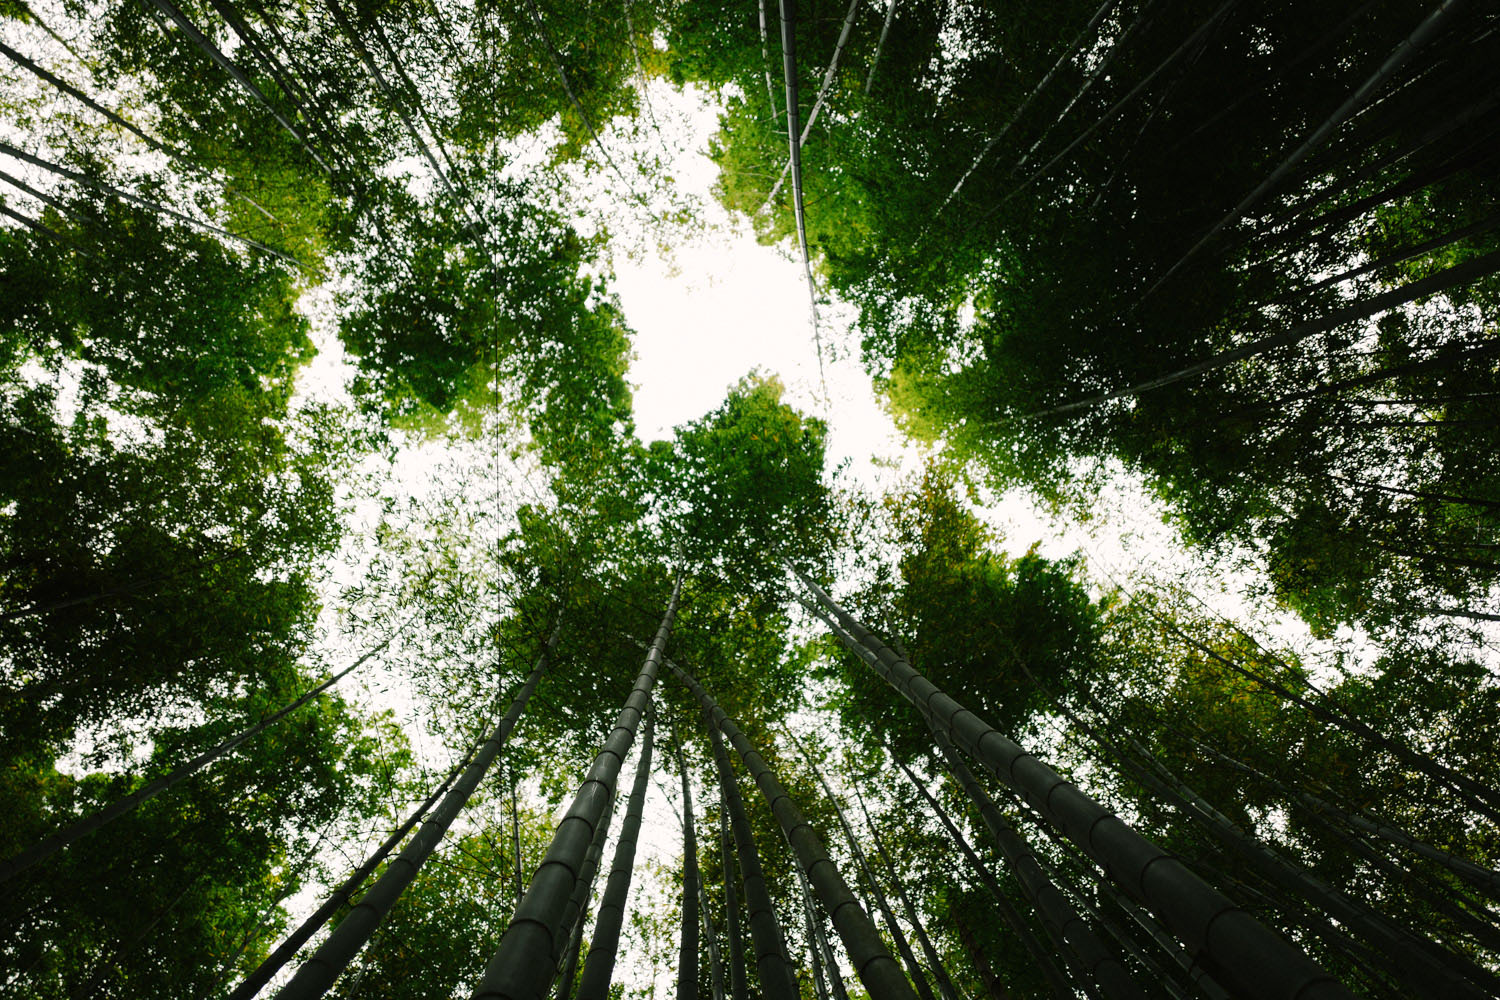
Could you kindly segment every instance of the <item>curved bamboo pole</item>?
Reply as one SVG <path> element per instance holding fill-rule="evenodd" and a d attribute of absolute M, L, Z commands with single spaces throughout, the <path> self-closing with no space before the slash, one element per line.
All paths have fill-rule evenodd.
<path fill-rule="evenodd" d="M 668 659 L 666 664 L 690 690 L 718 729 L 725 734 L 752 775 L 795 852 L 818 897 L 838 931 L 855 970 L 873 1000 L 916 1000 L 915 992 L 899 966 L 884 945 L 870 916 L 862 909 L 826 851 L 826 847 L 765 762 L 741 732 L 695 678 Z"/>
<path fill-rule="evenodd" d="M 1144 904 L 1194 954 L 1222 972 L 1229 989 L 1274 1000 L 1351 1000 L 1349 991 L 1308 956 L 1279 937 L 1172 856 L 1154 844 L 1058 774 L 940 690 L 876 638 L 809 578 L 797 573 L 816 599 L 806 605 L 833 630 L 843 643 L 918 708 L 931 713 L 934 725 L 948 732 L 964 751 L 1021 794 L 1038 812 L 1106 870 L 1128 894 Z"/>
<path fill-rule="evenodd" d="M 666 610 L 632 690 L 620 712 L 615 725 L 578 790 L 526 892 L 515 912 L 473 995 L 473 1000 L 541 1000 L 554 976 L 564 914 L 576 884 L 585 854 L 613 792 L 623 759 L 635 737 L 637 725 L 645 711 L 676 614 L 683 580 L 678 572 Z"/>
<path fill-rule="evenodd" d="M 577 1000 L 606 1000 L 616 960 L 626 904 L 633 873 L 635 856 L 649 782 L 654 745 L 654 712 L 649 699 L 634 781 L 608 879 L 591 937 L 591 942 L 576 993 Z"/>

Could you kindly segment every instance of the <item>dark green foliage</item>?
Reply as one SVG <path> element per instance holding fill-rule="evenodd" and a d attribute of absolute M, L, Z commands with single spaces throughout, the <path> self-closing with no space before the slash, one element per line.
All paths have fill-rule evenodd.
<path fill-rule="evenodd" d="M 102 996 L 182 995 L 211 989 L 236 972 L 246 972 L 282 926 L 279 905 L 313 874 L 311 853 L 342 815 L 370 811 L 384 790 L 372 762 L 378 745 L 392 763 L 400 764 L 400 734 L 388 727 L 377 733 L 336 697 L 309 706 L 199 777 L 144 805 L 8 884 L 0 917 L 9 943 L 0 962 L 27 983 L 30 996 L 63 998 L 85 990 Z M 0 834 L 0 852 L 7 857 L 70 821 L 96 810 L 221 739 L 247 719 L 260 718 L 310 684 L 305 676 L 289 671 L 252 695 L 211 700 L 202 707 L 215 721 L 194 726 L 158 718 L 147 730 L 153 745 L 140 774 L 62 772 L 47 756 L 8 754 L 4 771 L 8 809 Z"/>
<path fill-rule="evenodd" d="M 999 486 L 1024 485 L 1053 502 L 1087 506 L 1095 480 L 1079 472 L 1116 458 L 1153 484 L 1190 540 L 1211 547 L 1249 546 L 1269 568 L 1277 595 L 1321 630 L 1354 620 L 1381 627 L 1408 616 L 1407 595 L 1428 606 L 1473 603 L 1495 579 L 1495 524 L 1487 514 L 1347 489 L 1351 477 L 1463 497 L 1493 498 L 1494 282 L 1488 263 L 1426 305 L 1402 304 L 1400 289 L 1493 251 L 1495 107 L 1490 13 L 1458 13 L 1369 104 L 1244 212 L 1226 216 L 1411 35 L 1426 12 L 1410 5 L 1226 5 L 1188 1 L 1118 5 L 1089 32 L 1096 5 L 899 4 L 870 90 L 862 84 L 879 35 L 880 4 L 862 7 L 829 107 L 802 152 L 809 237 L 828 285 L 859 306 L 866 361 L 901 425 Z M 787 193 L 765 214 L 760 204 L 785 159 L 752 12 L 689 4 L 669 35 L 677 75 L 733 90 L 716 147 L 724 203 L 753 216 L 767 239 L 787 236 L 793 218 Z M 802 94 L 814 94 L 840 18 L 826 3 L 797 4 Z M 1279 348 L 1114 400 L 1056 410 L 1135 386 L 1269 337 L 1293 337 Z M 1379 296 L 1393 297 L 1380 342 L 1371 346 L 1359 309 Z M 1445 365 L 1442 358 L 1477 347 L 1490 352 Z M 1228 218 L 1207 248 L 1195 250 L 1206 231 Z M 1338 287 L 1322 279 L 1350 272 Z"/>
<path fill-rule="evenodd" d="M 671 543 L 681 545 L 684 557 L 707 570 L 732 575 L 752 587 L 780 577 L 780 566 L 789 561 L 804 565 L 817 558 L 831 538 L 833 505 L 825 474 L 826 425 L 819 419 L 802 415 L 781 400 L 784 389 L 778 379 L 752 373 L 731 389 L 723 405 L 694 423 L 677 428 L 674 442 L 652 442 L 646 455 L 645 488 L 668 519 Z"/>
<path fill-rule="evenodd" d="M 623 317 L 602 287 L 580 272 L 597 248 L 583 242 L 556 213 L 533 203 L 519 185 L 497 186 L 494 211 L 475 222 L 470 206 L 442 198 L 426 204 L 397 185 L 385 185 L 360 223 L 372 251 L 359 262 L 340 335 L 362 371 L 355 392 L 374 397 L 393 418 L 450 410 L 461 403 L 470 408 L 491 407 L 494 392 L 526 400 L 516 408 L 531 419 L 531 430 L 545 458 L 559 462 L 587 451 L 588 444 L 605 444 L 630 423 L 630 392 L 624 381 L 628 351 Z"/>
<path fill-rule="evenodd" d="M 989 532 L 959 500 L 952 479 L 931 469 L 908 491 L 886 499 L 886 528 L 901 554 L 891 585 L 890 603 L 880 609 L 916 664 L 929 678 L 1010 733 L 1023 731 L 1047 704 L 1038 683 L 1071 683 L 1073 678 L 1087 678 L 1100 668 L 1101 608 L 1090 599 L 1077 578 L 1077 564 L 1051 562 L 1029 553 L 1013 560 L 997 551 Z M 840 707 L 847 726 L 877 742 L 888 738 L 883 726 L 892 725 L 899 752 L 912 755 L 931 744 L 923 722 L 891 699 L 883 686 L 869 677 L 866 669 L 849 659 L 838 673 L 854 697 Z M 876 719 L 885 720 L 879 728 L 866 728 Z"/>
<path fill-rule="evenodd" d="M 844 931 L 860 921 L 812 841 L 848 876 L 832 797 L 854 783 L 880 832 L 882 892 L 917 912 L 964 995 L 1066 996 L 1093 973 L 1041 949 L 1060 912 L 1088 926 L 1093 964 L 1186 994 L 1223 968 L 1183 953 L 1106 884 L 1091 833 L 1073 844 L 1004 792 L 995 806 L 1057 895 L 1043 920 L 992 843 L 973 837 L 993 879 L 980 878 L 891 764 L 906 760 L 969 835 L 982 832 L 919 715 L 860 663 L 799 630 L 788 573 L 852 566 L 835 588 L 926 677 L 1127 819 L 1248 913 L 1370 997 L 1494 993 L 1500 699 L 1484 647 L 1460 647 L 1432 616 L 1489 618 L 1497 570 L 1496 362 L 1496 15 L 1478 3 L 1454 12 L 1346 121 L 1318 130 L 1431 12 L 1412 3 L 863 3 L 805 148 L 801 184 L 818 285 L 857 307 L 865 361 L 898 424 L 946 453 L 920 480 L 885 498 L 839 497 L 824 421 L 792 409 L 776 376 L 754 372 L 667 441 L 636 440 L 627 378 L 632 332 L 609 290 L 608 239 L 551 168 L 573 161 L 649 211 L 670 183 L 600 140 L 643 107 L 643 76 L 720 92 L 719 196 L 771 242 L 793 236 L 792 186 L 765 200 L 788 159 L 779 5 L 738 3 L 339 1 L 335 7 L 268 0 L 69 3 L 65 39 L 23 3 L 0 4 L 7 37 L 91 98 L 26 72 L 4 91 L 14 133 L 0 224 L 0 792 L 0 861 L 271 713 L 325 676 L 312 651 L 353 468 L 377 445 L 441 439 L 484 457 L 425 496 L 382 499 L 362 578 L 334 608 L 360 636 L 408 621 L 387 676 L 412 688 L 437 742 L 458 747 L 554 634 L 554 661 L 505 761 L 508 779 L 555 807 L 606 739 L 620 758 L 619 715 L 678 566 L 685 574 L 669 655 L 692 669 L 787 793 L 749 801 L 740 835 L 757 846 L 775 912 L 804 995 L 811 986 L 796 864 L 809 862 Z M 225 991 L 275 943 L 299 886 L 342 878 L 333 850 L 377 837 L 359 824 L 393 803 L 411 761 L 398 726 L 329 695 L 4 887 L 0 978 L 30 996 L 210 997 Z M 1305 663 L 1168 596 L 1094 591 L 1084 561 L 1003 551 L 960 491 L 968 479 L 1025 486 L 1059 508 L 1083 509 L 1117 468 L 1142 478 L 1190 543 L 1257 563 L 1264 588 L 1323 637 L 1370 629 L 1370 655 Z M 523 875 L 494 805 L 491 787 L 401 897 L 336 995 L 465 995 L 496 947 L 549 820 L 526 812 Z M 795 9 L 797 116 L 807 119 L 849 2 L 803 0 Z M 353 359 L 356 416 L 296 401 L 316 327 Z M 696 699 L 664 683 L 657 704 L 699 789 L 714 787 Z M 830 794 L 789 753 L 783 729 L 829 727 L 818 753 Z M 721 855 L 702 851 L 708 922 L 727 933 Z M 630 918 L 649 952 L 680 911 Z"/>

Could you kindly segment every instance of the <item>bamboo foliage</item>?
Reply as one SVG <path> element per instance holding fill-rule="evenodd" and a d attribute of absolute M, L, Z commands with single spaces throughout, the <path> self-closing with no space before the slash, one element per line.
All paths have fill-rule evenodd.
<path fill-rule="evenodd" d="M 386 649 L 402 630 L 398 629 L 350 664 L 292 702 L 239 733 L 195 757 L 166 774 L 147 783 L 129 795 L 53 834 L 34 846 L 0 863 L 0 884 L 12 878 L 101 828 L 225 756 L 331 688 L 346 676 Z"/>

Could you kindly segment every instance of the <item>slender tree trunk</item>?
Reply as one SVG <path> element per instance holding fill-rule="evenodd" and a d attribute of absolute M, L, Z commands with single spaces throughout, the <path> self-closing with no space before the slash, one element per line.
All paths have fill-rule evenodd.
<path fill-rule="evenodd" d="M 291 703 L 233 737 L 208 750 L 170 772 L 147 783 L 131 794 L 49 836 L 33 847 L 0 863 L 0 884 L 8 880 L 116 819 L 219 759 L 313 699 L 386 648 L 405 627 L 405 623 L 390 636 L 342 670 Z"/>
<path fill-rule="evenodd" d="M 272 15 L 261 0 L 247 0 L 248 5 L 256 14 L 272 38 L 286 56 L 286 64 L 289 74 L 300 78 L 297 85 L 304 96 L 303 110 L 311 114 L 308 123 L 316 129 L 323 141 L 331 151 L 343 150 L 346 154 L 353 148 L 339 133 L 333 119 L 323 108 L 318 95 L 312 86 L 312 78 L 299 63 L 297 56 Z"/>
<path fill-rule="evenodd" d="M 774 909 L 746 813 L 722 739 L 710 716 L 705 713 L 705 720 L 730 826 L 736 843 L 738 864 L 745 893 L 748 921 L 762 994 L 769 1000 L 794 1000 L 799 996 L 794 973 L 785 959 L 784 935 Z"/>
<path fill-rule="evenodd" d="M 84 248 L 79 242 L 68 237 L 32 218 L 11 208 L 0 202 L 0 214 L 12 219 L 41 236 L 52 241 L 62 247 L 90 260 L 96 260 L 97 256 Z"/>
<path fill-rule="evenodd" d="M 882 27 L 870 65 L 863 90 L 866 97 L 869 95 L 884 46 L 893 20 L 897 0 L 888 0 L 886 11 Z"/>
<path fill-rule="evenodd" d="M 831 1000 L 830 990 L 824 975 L 824 965 L 818 944 L 814 913 L 812 909 L 810 891 L 807 887 L 804 876 L 798 880 L 803 892 L 802 904 L 805 932 L 809 951 L 814 990 L 817 1000 Z"/>
<path fill-rule="evenodd" d="M 428 812 L 468 765 L 481 743 L 477 740 L 466 756 L 455 765 L 440 784 L 372 854 L 344 880 L 314 913 L 307 918 L 254 970 L 230 993 L 228 1000 L 252 1000 L 298 952 L 348 901 Z"/>
<path fill-rule="evenodd" d="M 989 892 L 1001 915 L 1002 921 L 1022 943 L 1032 961 L 1039 968 L 1057 1000 L 1072 1000 L 1075 991 L 1052 960 L 1052 956 L 1042 945 L 988 869 L 943 807 L 906 763 L 892 754 L 898 765 L 921 794 Z"/>
<path fill-rule="evenodd" d="M 1305 898 L 1322 914 L 1353 930 L 1376 945 L 1375 957 L 1415 994 L 1479 999 L 1485 994 L 1464 983 L 1454 971 L 1455 967 L 1477 983 L 1490 977 L 1459 956 L 1430 954 L 1430 945 L 1320 881 L 1299 866 L 1289 862 L 1246 833 L 1171 772 L 1133 737 L 1127 737 L 1128 746 L 1146 765 L 1137 765 L 1130 755 L 1049 692 L 1053 705 L 1103 752 L 1125 767 L 1137 780 L 1199 824 L 1247 862 L 1267 882 Z M 1098 713 L 1103 709 L 1084 688 L 1079 689 Z M 1033 685 L 1040 687 L 1031 672 L 1022 666 Z"/>
<path fill-rule="evenodd" d="M 1500 823 L 1500 811 L 1494 803 L 1500 802 L 1500 794 L 1459 772 L 1382 734 L 1355 717 L 1334 706 L 1327 695 L 1315 689 L 1318 701 L 1303 697 L 1279 682 L 1226 657 L 1212 647 L 1197 640 L 1167 618 L 1153 612 L 1152 616 L 1168 630 L 1214 661 L 1281 698 L 1301 707 L 1323 723 L 1335 725 L 1390 753 L 1399 760 L 1462 796 L 1468 804 L 1494 822 Z M 1287 667 L 1284 662 L 1277 661 L 1277 665 Z"/>
<path fill-rule="evenodd" d="M 1022 169 L 1055 129 L 1062 123 L 1069 113 L 1091 90 L 1100 79 L 1105 79 L 1111 65 L 1139 28 L 1150 23 L 1150 17 L 1157 0 L 1148 0 L 1139 9 L 1129 25 L 1114 39 L 1109 48 L 1091 69 L 1083 83 L 1071 96 L 1057 116 L 1041 130 L 1037 138 L 1011 169 L 1012 174 Z"/>
<path fill-rule="evenodd" d="M 797 872 L 807 915 L 807 930 L 815 964 L 815 974 L 826 970 L 827 986 L 835 1000 L 849 1000 L 847 990 L 821 920 L 816 911 L 811 888 L 804 873 L 798 867 Z"/>
<path fill-rule="evenodd" d="M 989 218 L 1008 200 L 1045 175 L 1097 130 L 1112 120 L 1161 73 L 1196 47 L 1205 43 L 1216 27 L 1238 0 L 1225 0 L 1206 21 L 1120 99 L 1073 139 L 1067 146 L 999 199 L 995 207 L 986 212 L 982 218 Z"/>
<path fill-rule="evenodd" d="M 296 104 L 305 122 L 313 124 L 308 113 L 313 104 L 309 96 L 292 77 L 291 73 L 281 62 L 276 55 L 233 5 L 223 0 L 209 0 L 210 5 L 230 26 L 238 37 L 266 68 L 285 96 Z"/>
<path fill-rule="evenodd" d="M 818 115 L 826 99 L 827 93 L 832 84 L 841 54 L 852 28 L 855 16 L 860 0 L 851 0 L 834 52 L 808 116 L 799 133 L 798 148 L 805 144 Z M 759 215 L 769 207 L 779 192 L 793 163 L 789 158 L 776 182 L 761 206 L 754 214 Z"/>
<path fill-rule="evenodd" d="M 958 194 L 989 153 L 1008 133 L 1067 60 L 1072 57 L 1087 36 L 1091 35 L 1109 12 L 1120 0 L 1104 0 L 1088 23 L 1061 52 L 1057 59 L 1034 88 L 1016 108 L 999 131 L 986 142 L 969 167 L 942 201 L 933 216 L 934 221 Z"/>
<path fill-rule="evenodd" d="M 898 874 L 859 789 L 854 786 L 855 795 L 887 874 L 888 880 L 897 893 L 926 958 L 930 970 L 945 1000 L 959 1000 L 957 992 L 923 925 L 918 911 Z"/>
<path fill-rule="evenodd" d="M 701 891 L 691 791 L 685 757 L 679 744 L 677 753 L 683 796 L 684 885 L 681 905 L 682 925 L 679 949 L 677 1000 L 698 1000 L 699 956 L 699 899 Z"/>
<path fill-rule="evenodd" d="M 536 5 L 534 0 L 526 0 L 527 8 L 547 50 L 552 63 L 571 105 L 584 125 L 605 163 L 634 197 L 634 191 L 603 145 L 590 117 L 585 110 L 572 88 L 567 76 L 561 53 L 557 49 Z"/>
<path fill-rule="evenodd" d="M 699 888 L 700 898 L 699 910 L 710 970 L 710 983 L 712 1000 L 726 1000 L 726 986 L 723 962 L 716 929 L 711 920 L 707 894 L 701 882 Z"/>
<path fill-rule="evenodd" d="M 110 122 L 134 135 L 151 148 L 179 161 L 182 154 L 150 136 L 116 113 L 98 103 L 80 90 L 39 65 L 23 54 L 0 42 L 0 52 L 16 64 L 60 91 L 72 97 Z"/>
<path fill-rule="evenodd" d="M 726 918 L 726 935 L 728 942 L 731 994 L 733 1000 L 749 1000 L 739 896 L 736 887 L 738 880 L 735 875 L 739 870 L 731 844 L 729 797 L 732 791 L 737 795 L 737 788 L 732 789 L 726 780 L 724 767 L 719 767 L 721 830 L 720 835 L 721 855 L 724 880 Z M 715 754 L 715 764 L 719 766 L 719 756 Z M 712 738 L 713 732 L 710 726 L 709 731 Z"/>
<path fill-rule="evenodd" d="M 271 113 L 278 123 L 295 139 L 299 142 L 313 160 L 326 173 L 331 174 L 332 170 L 291 122 L 276 108 L 260 88 L 187 18 L 186 14 L 170 0 L 140 0 L 144 4 L 151 2 L 174 22 L 188 39 L 207 57 L 219 66 Z"/>
<path fill-rule="evenodd" d="M 296 267 L 306 270 L 300 261 L 263 243 L 177 211 L 167 206 L 114 186 L 93 175 L 71 169 L 26 152 L 0 140 L 0 152 L 43 169 L 77 183 L 116 197 L 164 216 L 176 219 L 198 229 L 206 231 L 263 252 Z"/>
<path fill-rule="evenodd" d="M 577 1000 L 607 1000 L 634 867 L 635 854 L 649 782 L 653 752 L 654 714 L 649 699 L 634 781 L 610 873 L 591 936 L 591 945 L 586 958 L 576 994 Z"/>
<path fill-rule="evenodd" d="M 338 0 L 326 0 L 327 5 L 340 29 L 350 41 L 367 70 L 423 156 L 444 188 L 455 201 L 467 208 L 467 201 L 461 198 L 437 160 L 428 144 L 415 127 L 404 107 L 402 100 L 398 99 L 356 28 Z M 478 240 L 478 235 L 470 223 L 471 234 Z M 376 30 L 383 42 L 384 36 L 377 24 Z M 396 58 L 386 43 L 391 59 Z"/>
<path fill-rule="evenodd" d="M 523 879 L 523 865 L 519 827 L 519 817 L 516 786 L 517 780 L 514 765 L 508 762 L 507 769 L 510 778 L 509 785 L 513 861 L 514 899 L 513 907 L 519 905 L 524 890 Z"/>
<path fill-rule="evenodd" d="M 277 1000 L 315 1000 L 324 995 L 366 943 L 446 833 L 500 753 L 542 677 L 559 636 L 560 625 L 552 633 L 507 711 L 457 782 L 403 850 L 315 952 L 301 966 L 290 982 L 277 994 Z"/>
<path fill-rule="evenodd" d="M 760 755 L 702 686 L 680 667 L 668 660 L 667 665 L 696 697 L 719 731 L 724 733 L 755 780 L 814 887 L 819 899 L 839 932 L 850 959 L 872 1000 L 915 1000 L 916 995 L 894 958 L 887 952 L 869 915 L 861 908 L 815 832 Z"/>
<path fill-rule="evenodd" d="M 987 993 L 994 1000 L 1011 1000 L 1012 995 L 995 974 L 971 927 L 958 909 L 954 909 L 949 913 L 954 926 Z"/>
<path fill-rule="evenodd" d="M 1217 419 L 1221 421 L 1247 421 L 1270 413 L 1281 412 L 1291 403 L 1306 401 L 1415 374 L 1430 374 L 1456 369 L 1500 353 L 1500 344 L 1489 342 L 1409 362 L 1318 385 L 1314 388 L 1286 394 L 1275 399 L 1230 411 Z M 1415 399 L 1371 400 L 1346 399 L 1333 401 L 1348 404 L 1369 403 L 1391 405 L 1417 405 L 1423 401 Z M 1496 216 L 1496 222 L 1500 224 L 1500 216 Z"/>
<path fill-rule="evenodd" d="M 1315 794 L 1290 785 L 1243 761 L 1225 754 L 1213 746 L 1188 735 L 1194 747 L 1241 774 L 1249 776 L 1271 785 L 1289 801 L 1299 801 L 1326 822 L 1336 819 L 1346 825 L 1404 848 L 1437 863 L 1492 898 L 1500 899 L 1500 873 L 1480 866 L 1451 852 L 1437 848 L 1370 814 L 1356 804 L 1344 809 Z"/>
<path fill-rule="evenodd" d="M 1500 250 L 1480 256 L 1469 258 L 1447 269 L 1368 298 L 1336 309 L 1322 317 L 1296 324 L 1283 332 L 1263 337 L 1162 375 L 1120 389 L 1097 394 L 1068 403 L 1031 412 L 1026 419 L 1056 416 L 1093 407 L 1100 403 L 1133 396 L 1174 384 L 1235 362 L 1293 345 L 1314 335 L 1348 323 L 1363 320 L 1409 302 L 1470 284 L 1500 269 Z"/>
<path fill-rule="evenodd" d="M 792 182 L 795 224 L 808 292 L 815 345 L 821 378 L 823 358 L 817 311 L 816 287 L 811 269 L 802 183 L 800 113 L 798 102 L 798 86 L 795 33 L 795 11 L 794 0 L 779 0 L 786 98 L 786 107 L 789 148 L 789 163 Z"/>
<path fill-rule="evenodd" d="M 0 180 L 25 193 L 53 209 L 65 218 L 76 221 L 81 217 L 62 201 L 35 187 L 8 172 L 0 171 Z M 49 606 L 44 605 L 25 608 L 0 616 L 0 621 L 15 617 L 22 617 L 48 610 Z M 53 603 L 60 607 L 65 607 L 88 602 L 97 598 L 87 597 Z M 61 236 L 46 228 L 45 233 L 61 238 Z"/>
<path fill-rule="evenodd" d="M 580 865 L 613 792 L 622 761 L 634 739 L 637 726 L 647 706 L 676 613 L 683 579 L 678 574 L 664 615 L 633 688 L 612 731 L 575 796 L 525 894 L 487 966 L 473 1000 L 540 1000 L 552 980 L 563 916 L 577 882 Z"/>
<path fill-rule="evenodd" d="M 1122 1000 L 1144 1000 L 1139 988 L 1124 965 L 1099 939 L 1093 928 L 1078 912 L 1072 901 L 1043 869 L 1027 842 L 1001 815 L 995 803 L 962 761 L 946 736 L 927 718 L 951 774 L 977 808 L 997 847 L 1065 959 L 1073 957 L 1081 985 L 1096 984 L 1107 998 Z"/>
<path fill-rule="evenodd" d="M 768 44 L 768 35 L 766 15 L 766 0 L 758 0 L 759 26 L 764 77 L 768 95 L 768 104 L 771 110 L 773 123 L 780 115 L 775 96 L 775 90 L 771 77 Z"/>
<path fill-rule="evenodd" d="M 1125 890 L 1147 905 L 1171 932 L 1225 973 L 1229 987 L 1254 995 L 1296 997 L 1300 1000 L 1350 998 L 1349 992 L 1310 958 L 1261 925 L 1257 920 L 1190 871 L 1186 865 L 1147 840 L 1083 792 L 940 691 L 845 612 L 815 582 L 801 576 L 817 601 L 808 605 L 847 646 L 910 701 L 930 713 L 936 728 L 951 733 L 961 747 L 1034 805 L 1043 816 L 1111 874 Z"/>
<path fill-rule="evenodd" d="M 1180 138 L 1166 147 L 1163 152 L 1172 153 L 1201 135 L 1204 131 L 1230 115 L 1298 66 L 1333 42 L 1343 38 L 1351 26 L 1367 13 L 1377 0 L 1365 0 L 1359 6 L 1351 10 L 1336 24 L 1305 47 L 1293 57 L 1278 64 L 1275 70 L 1259 87 L 1241 92 L 1238 97 L 1222 107 Z"/>
<path fill-rule="evenodd" d="M 783 727 L 784 732 L 801 753 L 819 782 L 834 811 L 858 867 L 882 916 L 888 932 L 907 970 L 908 975 L 922 1000 L 935 1000 L 933 993 L 889 902 L 875 875 L 852 827 L 844 813 L 841 805 L 812 756 L 787 728 Z"/>

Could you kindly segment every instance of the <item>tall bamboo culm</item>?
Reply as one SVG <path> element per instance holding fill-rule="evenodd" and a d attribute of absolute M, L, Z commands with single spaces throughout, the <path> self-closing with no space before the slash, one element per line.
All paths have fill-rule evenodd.
<path fill-rule="evenodd" d="M 511 920 L 474 993 L 473 1000 L 541 1000 L 554 978 L 555 958 L 562 946 L 561 926 L 590 843 L 612 797 L 623 760 L 634 740 L 636 730 L 647 706 L 675 617 L 683 581 L 678 573 L 665 613 L 632 689 L 611 731 L 580 787 Z"/>

